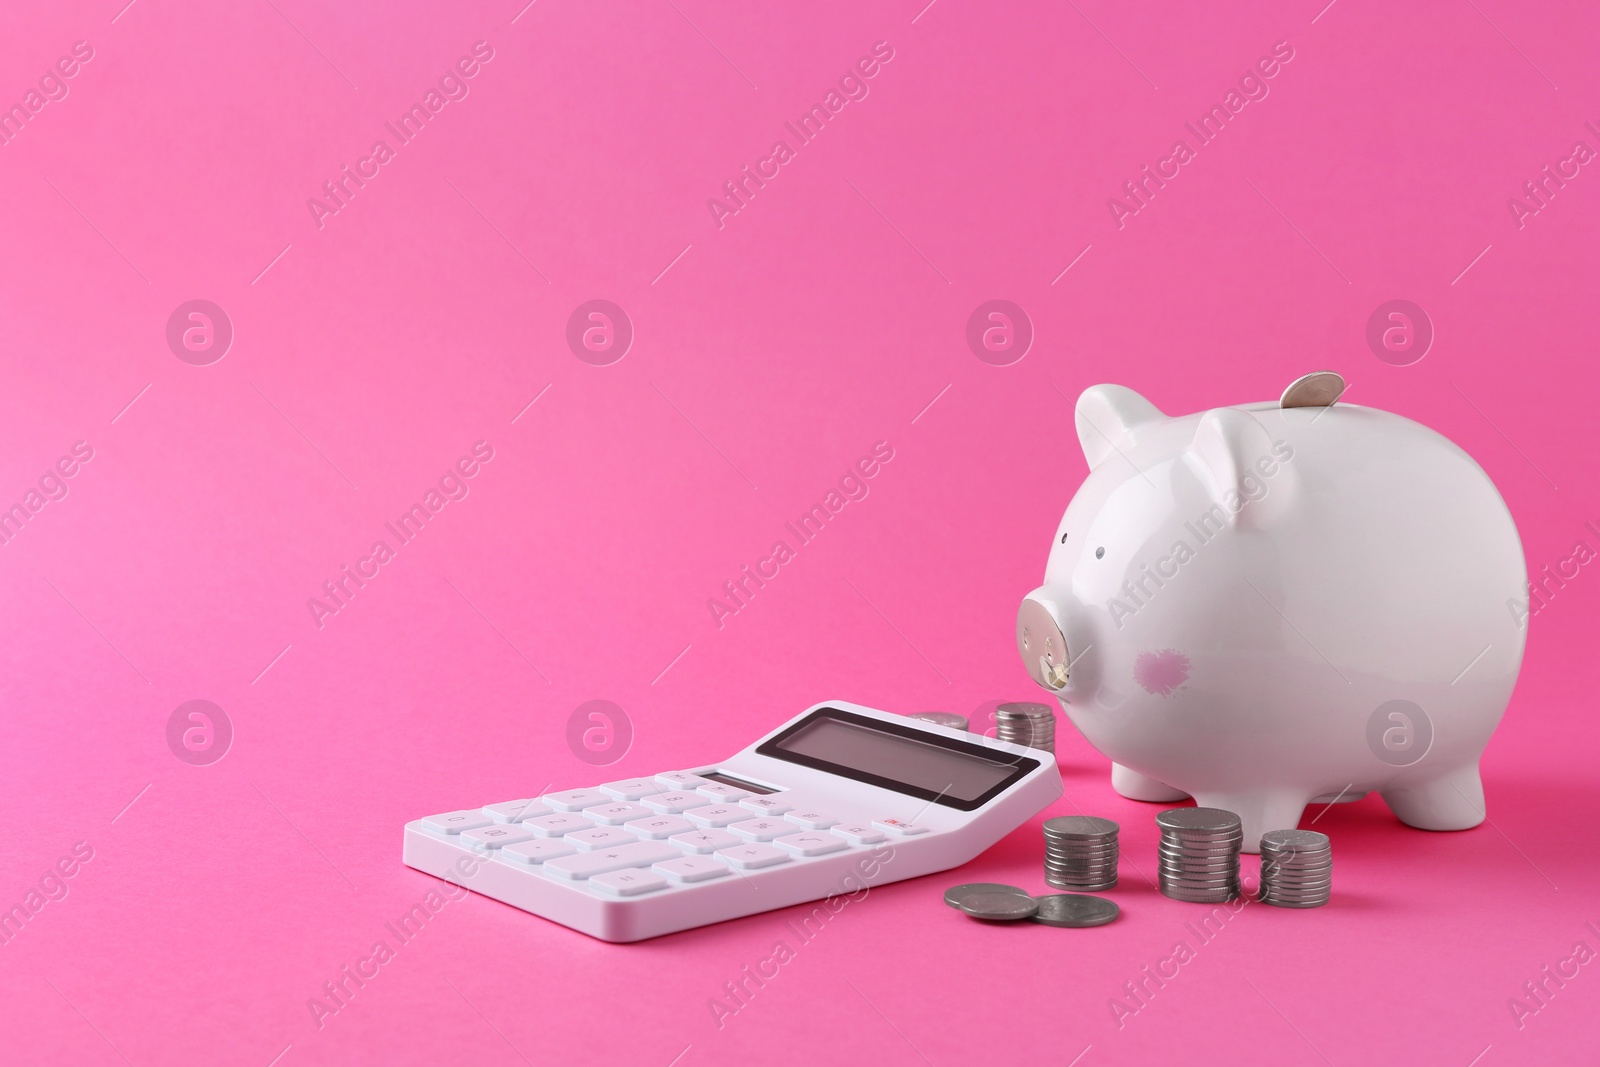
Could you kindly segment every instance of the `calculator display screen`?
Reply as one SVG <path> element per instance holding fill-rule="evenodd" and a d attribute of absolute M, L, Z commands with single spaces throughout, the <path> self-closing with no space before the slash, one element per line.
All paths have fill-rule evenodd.
<path fill-rule="evenodd" d="M 760 754 L 827 771 L 962 810 L 975 810 L 1040 765 L 1037 761 L 901 725 L 830 708 L 817 711 L 757 748 Z"/>

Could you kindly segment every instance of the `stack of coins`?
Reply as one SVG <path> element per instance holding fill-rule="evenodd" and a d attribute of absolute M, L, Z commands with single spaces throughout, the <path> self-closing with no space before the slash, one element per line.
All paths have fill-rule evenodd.
<path fill-rule="evenodd" d="M 1158 815 L 1156 821 L 1162 833 L 1158 853 L 1160 891 L 1170 898 L 1193 903 L 1219 903 L 1231 900 L 1240 894 L 1240 849 L 1242 845 L 1242 822 L 1236 814 L 1220 809 L 1197 807 L 1167 810 Z"/>
<path fill-rule="evenodd" d="M 1108 819 L 1084 816 L 1065 816 L 1048 819 L 1043 826 L 1045 841 L 1045 882 L 1052 887 L 1076 891 L 1098 891 L 1110 889 L 1118 885 L 1119 825 Z"/>
<path fill-rule="evenodd" d="M 1259 901 L 1276 906 L 1295 908 L 1314 908 L 1328 903 L 1331 891 L 1331 846 L 1328 836 L 1314 831 L 1293 829 L 1272 831 L 1263 835 L 1260 842 L 1261 870 Z"/>
<path fill-rule="evenodd" d="M 964 716 L 952 713 L 933 711 L 913 714 L 908 717 L 958 730 L 965 731 L 969 729 L 968 719 Z"/>
<path fill-rule="evenodd" d="M 1022 702 L 1000 704 L 995 711 L 997 739 L 1054 753 L 1055 721 L 1052 709 L 1045 704 Z"/>

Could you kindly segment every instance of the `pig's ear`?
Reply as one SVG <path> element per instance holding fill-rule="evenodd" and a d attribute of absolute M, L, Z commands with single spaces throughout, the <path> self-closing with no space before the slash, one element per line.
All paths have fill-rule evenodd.
<path fill-rule="evenodd" d="M 1091 471 L 1130 443 L 1138 426 L 1166 420 L 1166 416 L 1140 395 L 1132 390 L 1118 385 L 1103 384 L 1090 387 L 1080 395 L 1075 408 L 1075 424 L 1080 443 Z"/>
<path fill-rule="evenodd" d="M 1293 449 L 1285 443 L 1274 442 L 1264 425 L 1248 413 L 1236 408 L 1218 408 L 1204 414 L 1185 456 L 1205 483 L 1212 498 L 1221 505 L 1231 525 L 1261 528 L 1285 513 L 1297 493 L 1298 483 L 1292 463 Z"/>

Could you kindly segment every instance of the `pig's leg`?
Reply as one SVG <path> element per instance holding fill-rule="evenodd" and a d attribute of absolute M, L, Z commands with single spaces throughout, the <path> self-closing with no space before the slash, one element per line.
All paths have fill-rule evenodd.
<path fill-rule="evenodd" d="M 1272 792 L 1226 793 L 1201 793 L 1195 795 L 1196 806 L 1218 808 L 1233 812 L 1241 818 L 1243 833 L 1242 852 L 1254 854 L 1259 852 L 1261 836 L 1268 831 L 1296 828 L 1310 797 L 1303 793 Z"/>
<path fill-rule="evenodd" d="M 1473 763 L 1421 784 L 1413 784 L 1379 791 L 1381 797 L 1397 817 L 1407 825 L 1427 830 L 1448 831 L 1468 829 L 1484 821 L 1486 813 L 1483 789 L 1477 764 Z"/>
<path fill-rule="evenodd" d="M 1189 798 L 1187 794 L 1121 765 L 1112 763 L 1111 782 L 1115 791 L 1126 798 L 1140 801 L 1166 803 L 1181 801 Z"/>

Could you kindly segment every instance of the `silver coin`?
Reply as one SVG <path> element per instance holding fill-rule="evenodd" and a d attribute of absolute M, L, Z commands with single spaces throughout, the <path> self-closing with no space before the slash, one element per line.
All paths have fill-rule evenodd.
<path fill-rule="evenodd" d="M 1330 846 L 1330 838 L 1326 835 L 1315 831 L 1295 829 L 1267 831 L 1262 835 L 1260 843 L 1262 849 L 1292 849 L 1300 851 L 1327 850 Z"/>
<path fill-rule="evenodd" d="M 1281 397 L 1280 407 L 1284 408 L 1332 406 L 1342 394 L 1346 387 L 1341 375 L 1331 371 L 1321 371 L 1305 375 L 1291 383 Z"/>
<path fill-rule="evenodd" d="M 1218 894 L 1184 894 L 1163 891 L 1165 895 L 1172 899 L 1187 903 L 1210 905 L 1229 903 L 1243 894 L 1237 892 Z"/>
<path fill-rule="evenodd" d="M 1242 876 L 1238 867 L 1163 867 L 1159 869 L 1159 876 L 1166 878 L 1203 879 L 1237 879 Z"/>
<path fill-rule="evenodd" d="M 1163 829 L 1161 836 L 1161 841 L 1202 846 L 1210 844 L 1237 843 L 1242 845 L 1243 837 L 1241 830 L 1237 827 L 1230 830 L 1211 831 Z"/>
<path fill-rule="evenodd" d="M 1078 837 L 1098 838 L 1118 834 L 1119 824 L 1111 820 L 1097 817 L 1081 816 L 1061 816 L 1046 820 L 1043 825 L 1044 832 L 1048 834 Z"/>
<path fill-rule="evenodd" d="M 1107 924 L 1115 920 L 1120 912 L 1119 906 L 1113 901 L 1100 897 L 1072 894 L 1051 894 L 1036 898 L 1038 909 L 1031 921 L 1047 925 L 1066 928 L 1085 928 Z"/>
<path fill-rule="evenodd" d="M 1196 866 L 1204 868 L 1233 868 L 1239 866 L 1240 858 L 1238 853 L 1215 853 L 1202 855 L 1194 854 L 1169 854 L 1163 853 L 1158 856 L 1158 866 L 1174 865 Z"/>
<path fill-rule="evenodd" d="M 1170 809 L 1159 813 L 1156 818 L 1157 825 L 1164 830 L 1193 831 L 1220 833 L 1240 831 L 1242 826 L 1240 818 L 1237 814 L 1221 809 L 1200 807 Z"/>
<path fill-rule="evenodd" d="M 1054 719 L 1054 711 L 1049 705 L 1035 702 L 1007 702 L 996 706 L 995 715 L 997 719 Z"/>
<path fill-rule="evenodd" d="M 1241 854 L 1233 851 L 1221 852 L 1169 852 L 1164 850 L 1158 853 L 1159 863 L 1188 863 L 1204 865 L 1223 866 L 1237 865 Z"/>
<path fill-rule="evenodd" d="M 1332 870 L 1332 864 L 1327 862 L 1316 863 L 1292 864 L 1275 862 L 1268 860 L 1264 860 L 1261 865 L 1261 870 L 1264 877 L 1305 875 L 1317 873 L 1325 874 Z"/>
<path fill-rule="evenodd" d="M 1164 839 L 1157 844 L 1158 852 L 1163 855 L 1184 856 L 1194 856 L 1204 858 L 1221 858 L 1239 855 L 1242 850 L 1240 842 L 1227 842 L 1204 845 L 1184 843 L 1175 843 Z"/>
<path fill-rule="evenodd" d="M 957 907 L 972 917 L 989 921 L 1015 921 L 1029 918 L 1037 912 L 1038 904 L 1031 896 L 1010 892 L 976 892 L 960 898 Z"/>
<path fill-rule="evenodd" d="M 995 883 L 968 883 L 954 886 L 947 889 L 944 894 L 944 901 L 948 906 L 959 909 L 961 900 L 967 896 L 978 893 L 996 893 L 1005 892 L 1026 897 L 1030 895 L 1026 890 L 1011 885 Z"/>

